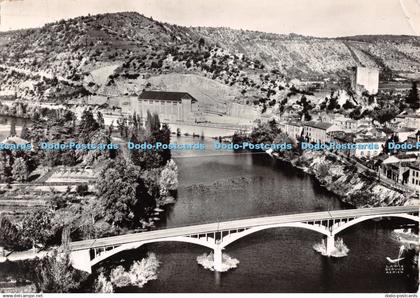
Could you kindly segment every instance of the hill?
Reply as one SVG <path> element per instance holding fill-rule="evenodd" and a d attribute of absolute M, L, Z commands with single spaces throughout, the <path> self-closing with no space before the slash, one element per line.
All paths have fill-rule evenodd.
<path fill-rule="evenodd" d="M 420 77 L 420 38 L 415 36 L 398 36 L 386 35 L 358 36 L 335 38 L 318 38 L 299 35 L 295 34 L 283 35 L 253 31 L 234 30 L 227 28 L 201 28 L 193 28 L 199 34 L 227 49 L 234 52 L 241 52 L 251 58 L 259 59 L 270 68 L 278 68 L 281 72 L 290 77 L 315 77 L 332 76 L 347 73 L 350 67 L 358 65 L 381 68 L 382 74 L 393 75 L 413 74 Z"/>
<path fill-rule="evenodd" d="M 162 23 L 133 12 L 125 12 L 81 17 L 52 23 L 39 28 L 0 33 L 0 69 L 1 89 L 14 89 L 21 97 L 39 100 L 57 100 L 95 93 L 116 92 L 114 87 L 128 82 L 135 85 L 134 91 L 147 88 L 151 77 L 169 74 L 190 74 L 214 80 L 231 88 L 231 94 L 241 94 L 244 101 L 254 101 L 263 98 L 269 99 L 282 90 L 289 79 L 295 78 L 310 80 L 327 78 L 334 79 L 347 78 L 351 67 L 361 65 L 380 68 L 382 78 L 399 77 L 420 78 L 420 37 L 408 36 L 359 36 L 336 38 L 318 38 L 291 34 L 287 35 L 222 28 L 186 27 Z"/>

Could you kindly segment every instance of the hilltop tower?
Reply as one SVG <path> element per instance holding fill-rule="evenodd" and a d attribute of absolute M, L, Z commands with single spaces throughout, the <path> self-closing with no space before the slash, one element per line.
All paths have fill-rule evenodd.
<path fill-rule="evenodd" d="M 370 95 L 378 93 L 379 77 L 379 69 L 358 66 L 353 68 L 351 79 L 351 88 L 355 91 L 357 95 L 361 95 L 366 90 Z"/>

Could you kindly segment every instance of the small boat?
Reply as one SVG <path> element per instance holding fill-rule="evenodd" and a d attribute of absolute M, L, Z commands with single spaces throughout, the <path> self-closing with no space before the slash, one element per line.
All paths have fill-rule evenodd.
<path fill-rule="evenodd" d="M 397 263 L 400 261 L 405 259 L 406 258 L 402 258 L 392 259 L 388 257 L 386 257 L 386 260 L 390 263 L 392 264 Z"/>
<path fill-rule="evenodd" d="M 392 259 L 388 257 L 386 257 L 386 260 L 392 264 L 397 263 L 402 260 L 406 258 L 401 258 L 402 255 L 405 249 L 405 246 L 403 245 L 401 245 L 399 251 L 398 257 L 396 259 Z"/>
<path fill-rule="evenodd" d="M 273 156 L 273 151 L 275 151 L 271 148 L 265 151 L 265 152 L 271 156 Z"/>

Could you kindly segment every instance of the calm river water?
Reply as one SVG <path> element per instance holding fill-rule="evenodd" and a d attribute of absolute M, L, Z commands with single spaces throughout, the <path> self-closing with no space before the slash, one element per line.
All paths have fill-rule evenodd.
<path fill-rule="evenodd" d="M 400 244 L 392 237 L 392 229 L 397 223 L 371 221 L 346 230 L 340 235 L 350 250 L 347 257 L 337 259 L 324 257 L 312 249 L 313 245 L 321 241 L 322 236 L 315 232 L 294 228 L 282 228 L 263 231 L 251 235 L 229 245 L 225 252 L 240 261 L 237 268 L 224 273 L 218 273 L 203 269 L 197 262 L 197 256 L 211 252 L 205 248 L 189 244 L 166 242 L 146 245 L 137 250 L 122 253 L 107 261 L 104 266 L 116 265 L 122 262 L 129 265 L 133 260 L 139 260 L 148 252 L 154 252 L 161 262 L 157 280 L 151 281 L 142 288 L 128 288 L 123 291 L 138 292 L 402 292 L 413 291 L 403 275 L 389 275 L 385 273 L 386 257 L 397 258 Z M 332 194 L 326 191 L 310 176 L 283 163 L 274 160 L 266 154 L 243 154 L 224 151 L 222 154 L 209 149 L 201 152 L 182 151 L 172 152 L 180 171 L 179 180 L 180 184 L 177 203 L 167 211 L 166 222 L 161 224 L 168 227 L 254 216 L 327 210 L 349 208 L 343 204 Z M 191 142 L 191 138 L 177 138 L 177 142 Z M 207 145 L 211 148 L 211 141 L 206 141 Z"/>

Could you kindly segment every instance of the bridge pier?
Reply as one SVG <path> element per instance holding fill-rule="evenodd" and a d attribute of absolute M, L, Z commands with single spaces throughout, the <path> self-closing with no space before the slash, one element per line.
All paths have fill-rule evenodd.
<path fill-rule="evenodd" d="M 83 250 L 79 250 L 70 252 L 70 256 L 69 254 L 71 264 L 73 268 L 83 271 L 84 271 L 90 274 L 92 273 L 92 269 L 90 264 L 91 262 L 89 249 L 85 249 Z"/>
<path fill-rule="evenodd" d="M 335 247 L 335 240 L 334 235 L 328 235 L 326 241 L 326 254 L 327 256 L 331 256 L 333 252 L 336 248 Z"/>
<path fill-rule="evenodd" d="M 221 272 L 222 270 L 223 258 L 222 249 L 218 247 L 216 247 L 213 252 L 213 258 L 214 258 L 213 262 L 214 262 L 213 266 L 215 271 Z"/>

